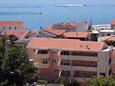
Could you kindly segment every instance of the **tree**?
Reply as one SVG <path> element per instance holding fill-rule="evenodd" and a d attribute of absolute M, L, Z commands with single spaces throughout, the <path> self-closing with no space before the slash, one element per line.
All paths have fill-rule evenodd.
<path fill-rule="evenodd" d="M 1 85 L 6 86 L 4 85 L 11 86 L 23 86 L 25 84 L 30 83 L 30 84 L 37 81 L 37 79 L 39 79 L 37 72 L 37 70 L 29 60 L 27 57 L 28 57 L 26 53 L 26 50 L 23 48 L 14 44 L 11 44 L 13 42 L 8 43 L 9 41 L 8 42 L 6 38 L 8 37 L 1 36 L 0 39 L 0 86 L 3 86 Z"/>
<path fill-rule="evenodd" d="M 108 40 L 104 42 L 106 43 L 106 44 L 110 46 L 115 46 L 115 41 L 111 40 Z"/>
<path fill-rule="evenodd" d="M 63 77 L 59 77 L 57 80 L 56 79 L 54 83 L 59 84 L 61 84 L 65 86 L 79 86 L 79 85 L 77 81 L 78 80 L 76 80 L 72 78 Z"/>
<path fill-rule="evenodd" d="M 91 77 L 93 78 L 86 79 L 86 86 L 115 86 L 115 80 L 111 77 Z"/>

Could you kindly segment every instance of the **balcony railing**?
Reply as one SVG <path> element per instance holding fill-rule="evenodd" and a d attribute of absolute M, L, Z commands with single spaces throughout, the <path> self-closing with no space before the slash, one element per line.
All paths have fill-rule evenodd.
<path fill-rule="evenodd" d="M 68 60 L 72 59 L 70 60 L 82 60 L 87 61 L 85 60 L 90 61 L 97 61 L 99 59 L 95 56 L 77 56 L 65 55 L 60 55 L 61 60 L 62 59 Z"/>
<path fill-rule="evenodd" d="M 90 67 L 97 67 L 97 64 L 91 64 L 87 65 L 83 64 L 72 64 L 72 66 L 79 66 Z"/>
<path fill-rule="evenodd" d="M 77 75 L 74 75 L 74 77 L 83 78 L 87 78 L 94 77 L 98 76 L 96 74 L 92 75 L 94 74 L 81 74 Z"/>
<path fill-rule="evenodd" d="M 73 70 L 86 71 L 90 71 L 94 72 L 95 71 L 96 72 L 97 71 L 97 67 L 92 67 L 80 66 L 76 66 L 64 65 L 60 65 L 59 68 L 59 70 Z"/>
<path fill-rule="evenodd" d="M 49 68 L 49 64 L 44 64 L 34 63 L 34 66 L 38 68 Z"/>

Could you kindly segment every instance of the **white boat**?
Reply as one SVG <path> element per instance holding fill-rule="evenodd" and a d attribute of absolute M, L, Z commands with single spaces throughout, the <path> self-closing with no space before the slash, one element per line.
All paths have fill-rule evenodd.
<path fill-rule="evenodd" d="M 79 7 L 86 6 L 86 4 L 66 4 L 62 5 L 56 5 L 56 7 Z"/>

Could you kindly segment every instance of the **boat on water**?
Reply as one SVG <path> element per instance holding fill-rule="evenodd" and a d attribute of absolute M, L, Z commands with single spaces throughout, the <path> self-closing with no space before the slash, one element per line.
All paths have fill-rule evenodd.
<path fill-rule="evenodd" d="M 85 4 L 66 4 L 62 5 L 56 5 L 56 7 L 77 7 L 88 6 Z"/>

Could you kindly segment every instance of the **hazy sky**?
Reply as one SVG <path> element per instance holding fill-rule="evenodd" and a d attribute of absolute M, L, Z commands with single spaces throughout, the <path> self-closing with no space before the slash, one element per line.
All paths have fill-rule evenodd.
<path fill-rule="evenodd" d="M 0 3 L 13 4 L 23 4 L 21 3 L 26 4 L 42 4 L 40 3 L 44 4 L 48 3 L 49 4 L 67 4 L 65 3 L 69 4 L 67 3 L 74 4 L 84 4 L 82 3 L 91 4 L 115 4 L 115 0 L 0 0 Z"/>

